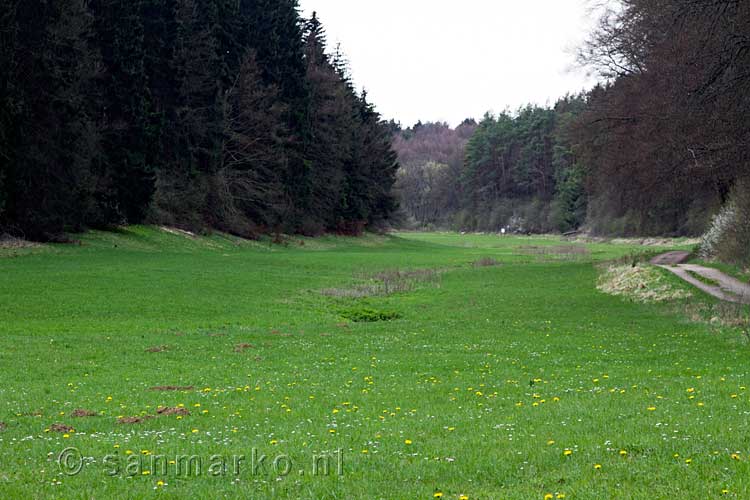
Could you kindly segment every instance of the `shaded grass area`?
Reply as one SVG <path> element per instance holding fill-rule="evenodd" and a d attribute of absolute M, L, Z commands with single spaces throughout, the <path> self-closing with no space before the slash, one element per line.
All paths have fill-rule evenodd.
<path fill-rule="evenodd" d="M 592 244 L 585 259 L 553 261 L 518 250 L 524 246 L 561 246 L 560 240 L 429 234 L 296 241 L 283 248 L 219 236 L 192 239 L 147 228 L 133 228 L 120 232 L 81 235 L 81 246 L 48 246 L 16 259 L 0 259 L 0 420 L 8 426 L 0 432 L 0 492 L 4 498 L 432 498 L 437 491 L 445 498 L 534 498 L 562 494 L 568 499 L 635 498 L 717 498 L 750 496 L 749 346 L 738 330 L 688 322 L 669 305 L 636 304 L 597 292 L 595 263 L 639 251 L 637 246 Z M 231 472 L 211 478 L 205 465 L 201 477 L 163 476 L 145 461 L 132 477 L 125 471 L 108 477 L 101 460 L 111 453 L 124 463 L 130 456 L 248 455 L 239 477 Z M 356 285 L 357 277 L 396 269 L 450 269 L 440 275 L 440 286 L 422 286 L 371 297 L 327 297 L 319 290 Z M 253 447 L 266 456 L 288 455 L 295 465 L 288 476 L 280 477 L 267 467 L 253 475 L 249 461 Z M 90 459 L 78 476 L 61 475 L 54 457 L 70 445 Z M 343 475 L 312 475 L 311 458 L 340 451 L 344 457 Z M 398 319 L 355 323 L 340 314 L 344 308 L 396 312 Z M 73 427 L 74 432 L 44 432 L 55 424 Z M 72 417 L 77 408 L 98 414 L 94 417 Z M 490 258 L 499 265 L 475 267 L 474 262 Z M 119 418 L 140 418 L 140 424 L 117 424 Z M 164 415 L 158 408 L 187 409 Z"/>

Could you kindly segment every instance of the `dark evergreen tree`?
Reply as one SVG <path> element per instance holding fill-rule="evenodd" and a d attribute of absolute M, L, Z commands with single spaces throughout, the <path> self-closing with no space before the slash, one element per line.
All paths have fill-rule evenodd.
<path fill-rule="evenodd" d="M 397 209 L 397 203 L 393 195 L 393 187 L 395 183 L 398 166 L 397 157 L 392 147 L 392 138 L 387 123 L 383 122 L 371 103 L 367 99 L 367 94 L 364 90 L 357 100 L 356 123 L 354 130 L 354 149 L 353 160 L 347 171 L 346 203 L 345 220 L 351 223 L 363 223 L 374 227 L 387 223 L 389 216 Z"/>
<path fill-rule="evenodd" d="M 284 192 L 280 174 L 285 166 L 285 130 L 283 121 L 284 107 L 278 100 L 277 89 L 263 84 L 260 70 L 253 51 L 249 51 L 239 68 L 235 82 L 225 94 L 223 114 L 224 120 L 224 132 L 220 170 L 213 178 L 213 188 L 218 205 L 215 210 L 216 226 L 227 231 L 247 236 L 265 228 L 277 226 L 283 213 L 284 203 Z"/>
<path fill-rule="evenodd" d="M 383 147 L 391 129 L 381 123 L 371 106 L 356 96 L 340 49 L 331 57 L 326 50 L 323 28 L 315 17 L 303 26 L 294 0 L 69 0 L 62 2 L 0 0 L 0 63 L 6 71 L 0 74 L 0 225 L 34 238 L 49 239 L 68 229 L 147 221 L 201 230 L 215 228 L 243 235 L 282 230 L 316 233 L 384 218 L 390 205 L 384 191 L 392 184 L 391 153 Z"/>
<path fill-rule="evenodd" d="M 8 195 L 5 181 L 6 173 L 10 167 L 11 157 L 13 155 L 15 106 L 13 102 L 14 83 L 12 78 L 16 73 L 16 46 L 17 23 L 16 18 L 17 0 L 0 0 L 0 67 L 5 69 L 0 73 L 0 233 L 7 225 L 7 221 L 4 216 Z"/>
<path fill-rule="evenodd" d="M 137 0 L 125 2 L 106 0 L 92 0 L 91 5 L 96 17 L 96 37 L 101 51 L 104 67 L 101 92 L 104 98 L 102 128 L 105 156 L 104 161 L 108 183 L 106 203 L 114 208 L 122 220 L 133 223 L 141 222 L 144 218 L 154 189 L 154 173 L 155 165 L 149 162 L 148 150 L 157 133 L 151 125 L 152 104 L 150 100 L 145 63 L 147 48 L 144 42 L 144 21 L 143 10 L 146 0 Z"/>
<path fill-rule="evenodd" d="M 15 39 L 9 63 L 3 85 L 3 141 L 8 149 L 3 151 L 6 198 L 4 216 L 6 227 L 27 237 L 38 239 L 55 239 L 62 231 L 79 229 L 96 208 L 93 196 L 97 186 L 92 175 L 92 165 L 99 156 L 99 140 L 92 102 L 86 97 L 92 95 L 99 65 L 98 54 L 92 46 L 91 16 L 83 0 L 55 3 L 31 0 L 15 3 L 10 39 Z"/>
<path fill-rule="evenodd" d="M 305 178 L 299 181 L 308 197 L 303 203 L 307 210 L 304 222 L 306 233 L 321 232 L 326 229 L 335 229 L 339 223 L 339 214 L 342 202 L 342 190 L 346 166 L 351 160 L 352 151 L 351 130 L 354 125 L 353 106 L 355 102 L 355 95 L 335 67 L 326 52 L 325 33 L 314 12 L 312 18 L 306 23 L 304 33 L 307 79 L 309 87 L 308 110 L 305 115 L 308 120 L 305 128 L 309 131 L 305 152 Z"/>

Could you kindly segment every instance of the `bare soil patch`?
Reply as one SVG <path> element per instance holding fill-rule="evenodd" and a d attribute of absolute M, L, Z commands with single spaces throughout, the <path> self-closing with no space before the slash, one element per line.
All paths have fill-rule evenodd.
<path fill-rule="evenodd" d="M 142 415 L 144 416 L 132 417 L 123 417 L 118 419 L 117 424 L 137 424 L 145 422 L 147 420 L 154 418 L 152 415 Z"/>
<path fill-rule="evenodd" d="M 174 391 L 189 391 L 194 390 L 194 386 L 156 386 L 149 389 L 155 391 L 161 391 L 165 392 Z"/>
<path fill-rule="evenodd" d="M 151 353 L 158 353 L 166 351 L 169 349 L 168 346 L 163 345 L 161 346 L 156 346 L 146 349 L 146 352 Z"/>
<path fill-rule="evenodd" d="M 253 345 L 248 343 L 240 343 L 242 344 L 237 344 L 234 348 L 234 352 L 242 353 L 249 349 L 253 349 L 257 348 Z"/>
<path fill-rule="evenodd" d="M 96 412 L 88 410 L 82 409 L 75 409 L 71 414 L 71 416 L 76 418 L 91 417 L 95 417 L 99 415 Z"/>
<path fill-rule="evenodd" d="M 5 422 L 0 422 L 0 431 L 2 431 L 6 429 L 7 429 L 7 424 L 3 423 Z"/>
<path fill-rule="evenodd" d="M 487 267 L 491 267 L 500 266 L 502 263 L 491 257 L 484 257 L 477 260 L 472 263 L 473 267 L 478 268 Z"/>
<path fill-rule="evenodd" d="M 184 416 L 188 416 L 191 414 L 187 409 L 179 407 L 162 407 L 157 410 L 157 414 L 161 416 L 170 416 L 175 415 Z"/>
<path fill-rule="evenodd" d="M 69 432 L 74 431 L 74 428 L 65 424 L 55 423 L 49 427 L 50 432 L 68 433 Z"/>

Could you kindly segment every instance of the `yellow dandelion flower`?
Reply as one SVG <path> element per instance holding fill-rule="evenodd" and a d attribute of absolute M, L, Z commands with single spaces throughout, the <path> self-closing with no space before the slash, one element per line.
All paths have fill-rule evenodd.
<path fill-rule="evenodd" d="M 656 409 L 656 407 L 652 406 L 650 407 L 648 407 L 647 410 L 650 411 L 655 411 Z"/>
<path fill-rule="evenodd" d="M 436 498 L 441 498 L 443 497 L 443 493 L 439 491 L 438 491 L 434 493 L 433 497 Z"/>
<path fill-rule="evenodd" d="M 407 439 L 403 442 L 407 445 L 411 445 L 412 444 L 412 440 L 408 439 Z"/>
<path fill-rule="evenodd" d="M 563 493 L 558 493 L 556 496 L 557 499 L 563 499 L 567 496 Z"/>
<path fill-rule="evenodd" d="M 733 453 L 731 456 L 732 459 L 735 460 L 740 460 L 740 458 L 739 454 Z"/>
<path fill-rule="evenodd" d="M 620 450 L 619 454 L 621 455 L 619 456 L 623 456 L 623 457 L 628 455 L 628 452 L 625 450 Z"/>
<path fill-rule="evenodd" d="M 563 455 L 567 457 L 567 456 L 571 456 L 573 453 L 573 451 L 569 449 L 565 449 L 563 453 Z"/>
<path fill-rule="evenodd" d="M 147 476 L 145 475 L 149 475 L 152 473 L 148 470 L 144 470 L 143 472 L 142 470 L 142 475 Z"/>
<path fill-rule="evenodd" d="M 547 440 L 547 445 L 549 445 L 550 446 L 555 444 L 555 441 L 553 440 L 549 440 L 548 442 Z"/>
<path fill-rule="evenodd" d="M 690 465 L 692 463 L 692 459 L 690 458 L 689 458 L 685 460 L 685 464 Z"/>
<path fill-rule="evenodd" d="M 547 494 L 545 494 L 543 498 L 545 499 L 543 500 L 553 500 L 554 496 L 553 494 L 549 493 Z"/>
<path fill-rule="evenodd" d="M 157 481 L 156 486 L 159 487 L 163 487 L 165 483 L 164 482 L 160 480 L 161 481 Z"/>
<path fill-rule="evenodd" d="M 594 467 L 595 470 L 600 470 L 602 469 L 602 465 L 600 464 L 595 464 Z"/>

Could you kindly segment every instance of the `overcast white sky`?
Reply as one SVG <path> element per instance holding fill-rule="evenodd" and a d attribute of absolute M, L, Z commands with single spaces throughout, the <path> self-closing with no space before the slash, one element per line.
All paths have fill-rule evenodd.
<path fill-rule="evenodd" d="M 583 72 L 574 70 L 573 50 L 585 35 L 593 22 L 587 16 L 587 0 L 300 0 L 303 15 L 308 16 L 315 10 L 327 29 L 329 46 L 333 48 L 338 41 L 350 60 L 355 82 L 359 88 L 366 87 L 372 100 L 385 118 L 393 118 L 408 126 L 417 121 L 446 121 L 454 125 L 467 117 L 479 118 L 487 111 L 499 112 L 508 107 L 513 110 L 528 102 L 543 104 L 550 102 L 570 91 L 575 92 L 594 84 Z"/>

